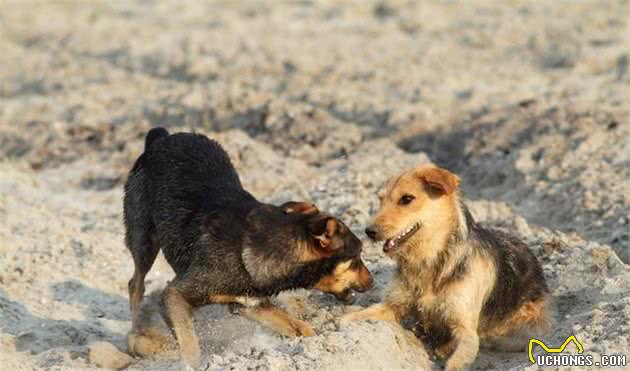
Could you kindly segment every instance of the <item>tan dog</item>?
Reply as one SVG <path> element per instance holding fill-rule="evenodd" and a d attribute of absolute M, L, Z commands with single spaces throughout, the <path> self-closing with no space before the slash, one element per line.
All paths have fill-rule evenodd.
<path fill-rule="evenodd" d="M 530 336 L 538 335 L 548 327 L 547 302 L 548 291 L 540 264 L 525 244 L 517 239 L 498 231 L 483 228 L 475 222 L 459 195 L 459 178 L 447 170 L 431 166 L 424 166 L 403 173 L 389 181 L 381 198 L 381 206 L 371 225 L 365 231 L 372 240 L 385 240 L 383 250 L 398 263 L 398 268 L 383 303 L 345 316 L 347 320 L 375 319 L 399 322 L 409 315 L 416 315 L 437 355 L 447 358 L 446 370 L 459 370 L 471 364 L 476 358 L 481 340 L 489 346 L 507 351 L 525 350 Z"/>

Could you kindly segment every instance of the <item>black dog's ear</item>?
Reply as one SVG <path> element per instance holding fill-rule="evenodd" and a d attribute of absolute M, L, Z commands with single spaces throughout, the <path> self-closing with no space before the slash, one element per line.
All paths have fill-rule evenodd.
<path fill-rule="evenodd" d="M 339 248 L 338 244 L 332 243 L 333 236 L 336 234 L 339 228 L 337 220 L 333 217 L 327 216 L 316 218 L 309 222 L 307 228 L 309 232 L 316 240 L 319 246 L 318 247 L 325 252 L 331 253 Z"/>
<path fill-rule="evenodd" d="M 291 214 L 295 213 L 297 214 L 314 215 L 320 213 L 316 205 L 308 202 L 289 201 L 280 206 L 285 214 Z"/>

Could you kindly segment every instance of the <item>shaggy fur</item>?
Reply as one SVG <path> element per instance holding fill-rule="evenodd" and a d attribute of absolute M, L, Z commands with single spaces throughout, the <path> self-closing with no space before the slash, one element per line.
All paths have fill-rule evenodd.
<path fill-rule="evenodd" d="M 475 360 L 481 340 L 486 345 L 506 351 L 525 350 L 530 337 L 544 332 L 548 327 L 549 318 L 547 313 L 548 291 L 540 263 L 524 243 L 511 235 L 485 228 L 476 223 L 459 194 L 459 178 L 447 170 L 430 166 L 424 166 L 401 174 L 389 181 L 381 198 L 381 207 L 366 232 L 373 240 L 385 240 L 384 251 L 399 264 L 384 303 L 346 315 L 346 319 L 379 319 L 399 322 L 409 315 L 416 315 L 430 343 L 438 355 L 447 359 L 446 370 L 457 370 L 467 367 Z"/>

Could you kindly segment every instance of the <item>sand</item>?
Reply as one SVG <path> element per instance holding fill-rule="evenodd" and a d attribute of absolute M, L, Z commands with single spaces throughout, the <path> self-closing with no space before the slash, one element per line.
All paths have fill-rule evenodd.
<path fill-rule="evenodd" d="M 344 306 L 325 294 L 303 290 L 282 294 L 274 300 L 293 314 L 312 323 L 319 336 L 301 339 L 282 338 L 220 306 L 207 306 L 196 313 L 196 331 L 202 340 L 203 370 L 343 370 L 439 369 L 442 363 L 431 358 L 418 341 L 396 326 L 373 322 L 340 324 L 340 314 L 380 301 L 395 266 L 361 231 L 378 205 L 376 193 L 386 179 L 400 170 L 428 162 L 445 166 L 460 174 L 473 214 L 486 225 L 512 231 L 528 242 L 542 263 L 555 302 L 554 329 L 543 341 L 557 345 L 574 333 L 588 354 L 630 354 L 630 140 L 629 4 L 623 1 L 566 3 L 556 2 L 406 2 L 159 2 L 0 2 L 0 301 L 0 370 L 57 370 L 98 369 L 109 360 L 129 364 L 129 370 L 181 370 L 174 350 L 146 359 L 127 359 L 125 336 L 131 325 L 126 290 L 134 265 L 123 244 L 122 189 L 129 168 L 142 150 L 144 133 L 152 126 L 164 125 L 172 131 L 199 131 L 219 140 L 230 153 L 246 187 L 262 200 L 277 203 L 292 199 L 312 200 L 321 208 L 340 216 L 365 242 L 364 257 L 376 279 L 376 289 L 358 296 L 353 308 Z M 534 369 L 524 353 L 498 353 L 482 349 L 473 369 Z M 155 309 L 157 294 L 174 274 L 161 256 L 148 277 L 147 311 Z"/>

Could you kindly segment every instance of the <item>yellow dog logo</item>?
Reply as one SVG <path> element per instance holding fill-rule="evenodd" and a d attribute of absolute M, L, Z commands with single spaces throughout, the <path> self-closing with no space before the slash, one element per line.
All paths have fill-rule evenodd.
<path fill-rule="evenodd" d="M 547 353 L 559 353 L 563 352 L 567 345 L 572 341 L 577 346 L 578 354 L 582 354 L 584 350 L 582 345 L 577 339 L 574 335 L 570 335 L 559 348 L 550 348 L 540 340 L 534 338 L 530 339 L 529 343 L 528 348 L 529 359 L 531 363 L 536 363 L 533 353 L 533 345 L 537 344 L 543 348 Z"/>

